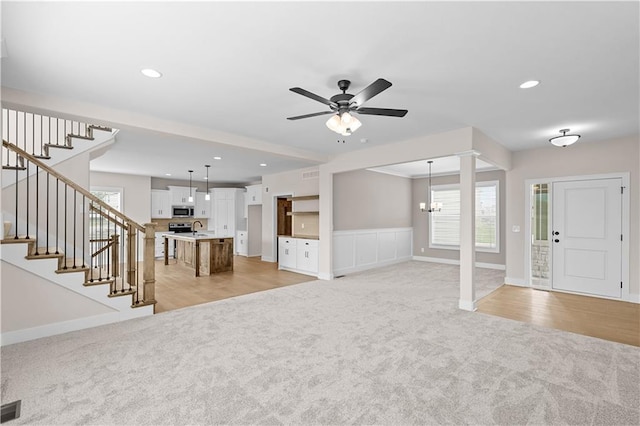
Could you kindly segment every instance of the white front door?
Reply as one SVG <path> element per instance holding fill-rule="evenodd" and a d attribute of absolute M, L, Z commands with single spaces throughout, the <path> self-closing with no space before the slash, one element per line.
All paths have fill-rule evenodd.
<path fill-rule="evenodd" d="M 552 209 L 553 213 L 552 232 L 552 287 L 556 289 L 610 297 L 621 297 L 622 241 L 622 197 L 621 192 L 622 182 L 620 178 L 559 182 L 553 183 L 553 198 Z"/>

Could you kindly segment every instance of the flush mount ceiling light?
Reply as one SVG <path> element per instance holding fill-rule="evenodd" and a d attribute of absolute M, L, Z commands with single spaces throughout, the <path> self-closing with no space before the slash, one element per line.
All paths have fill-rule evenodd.
<path fill-rule="evenodd" d="M 531 80 L 523 83 L 519 86 L 520 88 L 525 89 L 532 88 L 538 85 L 539 85 L 540 82 L 536 80 Z"/>
<path fill-rule="evenodd" d="M 150 78 L 158 78 L 162 77 L 162 74 L 158 71 L 150 68 L 146 68 L 141 70 L 141 73 L 146 76 Z"/>
<path fill-rule="evenodd" d="M 222 158 L 223 157 L 216 156 L 215 155 L 214 160 L 221 160 Z"/>
<path fill-rule="evenodd" d="M 267 167 L 267 164 L 265 163 L 260 163 L 259 166 L 262 167 Z"/>
<path fill-rule="evenodd" d="M 581 136 L 576 134 L 570 135 L 566 134 L 571 130 L 569 129 L 562 129 L 558 132 L 562 133 L 562 135 L 551 138 L 549 142 L 556 146 L 565 147 L 570 145 L 578 141 Z"/>

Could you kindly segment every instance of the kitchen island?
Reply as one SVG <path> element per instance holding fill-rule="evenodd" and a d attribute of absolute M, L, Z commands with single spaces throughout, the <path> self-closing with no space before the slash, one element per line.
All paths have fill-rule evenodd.
<path fill-rule="evenodd" d="M 165 265 L 169 265 L 169 239 L 176 241 L 175 257 L 176 261 L 194 269 L 196 277 L 203 275 L 209 275 L 220 272 L 233 271 L 233 238 L 217 238 L 211 234 L 201 233 L 178 233 L 176 234 L 164 234 L 164 261 Z"/>

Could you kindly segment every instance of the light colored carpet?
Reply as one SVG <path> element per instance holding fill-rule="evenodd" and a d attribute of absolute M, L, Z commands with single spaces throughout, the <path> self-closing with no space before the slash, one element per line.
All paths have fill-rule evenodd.
<path fill-rule="evenodd" d="M 328 282 L 315 281 L 178 310 L 130 321 L 9 346 L 2 349 L 2 403 L 22 399 L 22 416 L 14 424 L 507 424 L 640 424 L 640 352 L 639 348 L 481 314 L 458 310 L 458 267 L 412 261 Z M 501 272 L 478 269 L 479 294 L 485 294 L 503 280 Z"/>

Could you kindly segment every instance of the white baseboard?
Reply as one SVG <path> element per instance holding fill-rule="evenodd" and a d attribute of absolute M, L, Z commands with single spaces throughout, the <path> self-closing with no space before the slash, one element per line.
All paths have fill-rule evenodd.
<path fill-rule="evenodd" d="M 339 270 L 334 270 L 333 276 L 339 276 L 363 271 L 382 267 L 404 262 L 411 260 L 411 257 L 406 257 L 382 262 L 378 262 L 369 264 L 346 268 Z"/>
<path fill-rule="evenodd" d="M 412 258 L 413 260 L 445 264 L 458 265 L 460 264 L 460 261 L 456 259 L 447 259 L 431 257 L 421 256 L 413 256 Z M 505 265 L 480 262 L 476 262 L 475 266 L 480 268 L 500 270 L 506 270 Z"/>
<path fill-rule="evenodd" d="M 459 309 L 473 312 L 477 310 L 476 302 L 474 301 L 467 301 L 459 300 Z"/>
<path fill-rule="evenodd" d="M 526 283 L 524 279 L 519 278 L 505 277 L 504 282 L 505 284 L 523 287 L 530 287 Z"/>
<path fill-rule="evenodd" d="M 333 274 L 327 273 L 319 273 L 318 275 L 318 279 L 323 280 L 333 280 L 334 278 Z"/>
<path fill-rule="evenodd" d="M 267 262 L 275 263 L 275 261 L 273 257 L 269 256 L 263 256 L 265 255 L 261 256 L 261 260 Z"/>
<path fill-rule="evenodd" d="M 629 296 L 629 302 L 636 303 L 640 304 L 640 294 L 636 294 L 630 293 Z"/>
<path fill-rule="evenodd" d="M 4 346 L 49 336 L 57 335 L 73 331 L 99 326 L 145 316 L 153 315 L 153 305 L 132 309 L 128 312 L 114 312 L 50 324 L 35 327 L 26 329 L 5 332 L 0 335 L 0 346 Z"/>

